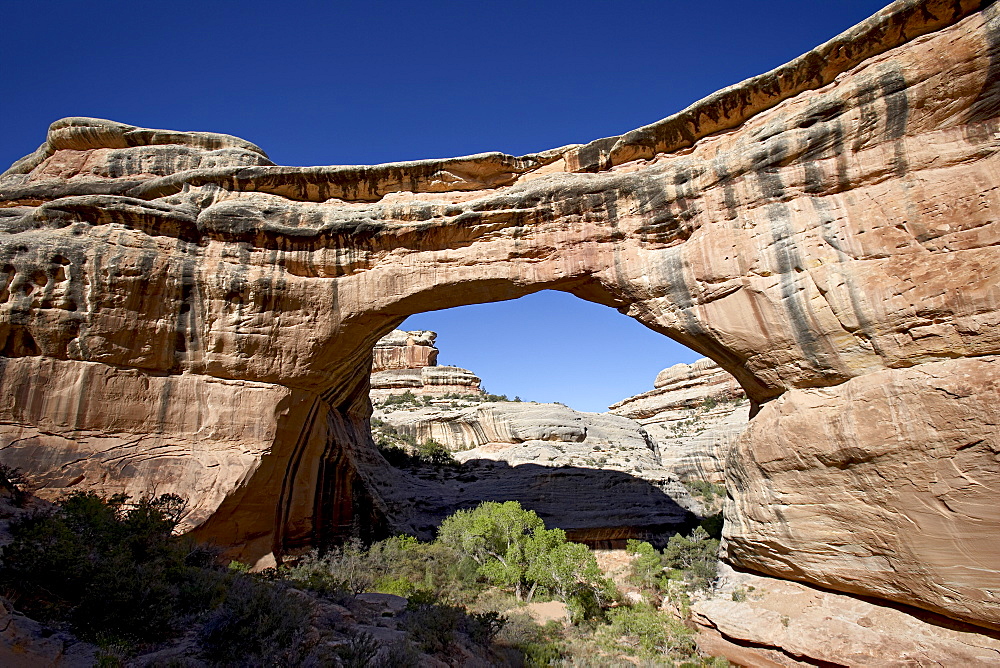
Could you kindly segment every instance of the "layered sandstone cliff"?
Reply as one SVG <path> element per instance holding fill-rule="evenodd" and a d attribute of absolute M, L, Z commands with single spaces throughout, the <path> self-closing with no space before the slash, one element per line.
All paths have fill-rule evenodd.
<path fill-rule="evenodd" d="M 626 399 L 611 406 L 609 412 L 636 420 L 659 446 L 660 464 L 682 480 L 704 480 L 716 483 L 725 482 L 725 461 L 731 448 L 746 426 L 749 417 L 750 405 L 743 390 L 732 376 L 709 359 L 703 358 L 689 365 L 681 363 L 661 371 L 656 377 L 653 390 Z"/>
<path fill-rule="evenodd" d="M 438 349 L 434 345 L 436 333 L 427 331 L 405 332 L 401 330 L 395 330 L 377 341 L 373 349 L 373 361 L 370 382 L 371 386 L 370 397 L 378 399 L 408 391 L 416 396 L 439 396 L 454 394 L 477 396 L 483 394 L 480 379 L 468 370 L 452 366 L 437 366 Z"/>
<path fill-rule="evenodd" d="M 413 313 L 558 289 L 616 309 L 712 358 L 738 381 L 759 412 L 728 454 L 725 558 L 745 568 L 917 607 L 1000 629 L 1000 520 L 997 516 L 1000 329 L 1000 75 L 1000 5 L 970 0 L 902 0 L 787 65 L 719 92 L 664 120 L 619 137 L 518 157 L 495 154 L 374 166 L 275 167 L 257 146 L 227 135 L 150 130 L 96 119 L 66 119 L 53 123 L 42 147 L 0 176 L 0 459 L 33 475 L 44 495 L 70 490 L 182 493 L 192 501 L 185 526 L 249 560 L 262 560 L 381 523 L 387 509 L 377 477 L 385 464 L 370 443 L 368 389 L 373 345 Z"/>

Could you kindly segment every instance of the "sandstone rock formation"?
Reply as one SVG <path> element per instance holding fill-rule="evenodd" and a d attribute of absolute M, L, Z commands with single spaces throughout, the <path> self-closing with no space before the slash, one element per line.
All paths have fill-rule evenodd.
<path fill-rule="evenodd" d="M 394 330 L 377 341 L 373 349 L 372 373 L 377 374 L 388 370 L 411 369 L 417 369 L 436 366 L 439 351 L 434 345 L 437 333 L 429 331 L 410 331 Z"/>
<path fill-rule="evenodd" d="M 726 656 L 732 663 L 759 668 L 790 666 L 992 666 L 1000 662 L 1000 638 L 979 633 L 981 629 L 951 622 L 917 610 L 878 605 L 870 601 L 794 582 L 736 571 L 721 564 L 721 578 L 713 596 L 694 602 L 691 607 L 693 618 L 698 627 L 698 644 L 702 650 L 715 656 Z"/>
<path fill-rule="evenodd" d="M 373 345 L 413 313 L 558 289 L 613 307 L 711 358 L 738 380 L 758 413 L 727 460 L 726 558 L 746 568 L 911 605 L 1000 629 L 997 425 L 996 357 L 1000 352 L 1000 119 L 1000 5 L 972 0 L 902 0 L 789 64 L 721 91 L 664 120 L 621 136 L 520 157 L 495 154 L 374 166 L 279 167 L 251 143 L 226 135 L 149 130 L 90 118 L 54 122 L 43 146 L 0 176 L 0 460 L 25 469 L 49 495 L 71 489 L 182 493 L 192 501 L 186 526 L 245 558 L 263 560 L 378 522 L 387 507 L 376 486 L 381 460 L 370 444 L 368 383 Z"/>
<path fill-rule="evenodd" d="M 642 424 L 651 438 L 658 443 L 661 465 L 683 480 L 705 480 L 717 483 L 723 482 L 725 460 L 733 444 L 745 428 L 749 415 L 749 404 L 742 389 L 731 375 L 707 358 L 703 358 L 690 365 L 681 363 L 659 372 L 654 383 L 654 390 L 623 400 L 610 407 L 610 412 L 633 419 Z"/>
<path fill-rule="evenodd" d="M 435 332 L 424 331 L 408 332 L 394 330 L 377 342 L 373 350 L 373 359 L 370 397 L 379 398 L 408 391 L 417 396 L 437 396 L 449 394 L 482 395 L 481 380 L 468 370 L 451 366 L 437 366 L 438 349 L 434 347 Z"/>
<path fill-rule="evenodd" d="M 375 371 L 372 375 L 373 435 L 380 448 L 391 444 L 412 450 L 411 443 L 437 442 L 454 453 L 455 459 L 464 464 L 459 471 L 433 465 L 423 472 L 382 470 L 377 474 L 379 495 L 385 502 L 389 523 L 430 539 L 441 520 L 459 509 L 471 507 L 484 500 L 502 501 L 515 500 L 541 515 L 547 526 L 563 528 L 572 539 L 597 547 L 624 547 L 627 539 L 648 540 L 658 544 L 691 522 L 692 514 L 704 510 L 670 470 L 661 467 L 658 446 L 639 423 L 619 415 L 578 412 L 564 405 L 529 402 L 489 401 L 484 394 L 459 393 L 448 400 L 432 393 L 403 402 L 387 398 L 416 386 L 385 387 L 385 375 L 398 371 Z M 414 341 L 416 337 L 433 342 L 434 332 L 394 333 L 375 346 L 376 370 L 382 344 L 387 341 L 399 351 L 399 342 Z M 403 355 L 392 351 L 392 359 L 427 359 L 426 354 Z M 612 507 L 607 506 L 608 497 L 616 499 Z"/>

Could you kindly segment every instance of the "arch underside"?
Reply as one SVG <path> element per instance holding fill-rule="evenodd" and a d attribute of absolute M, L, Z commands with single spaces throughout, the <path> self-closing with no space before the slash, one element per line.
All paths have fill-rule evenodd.
<path fill-rule="evenodd" d="M 615 309 L 719 362 L 762 409 L 730 456 L 724 549 L 731 562 L 758 571 L 915 605 L 981 625 L 1000 627 L 998 596 L 1000 361 L 1000 159 L 1000 13 L 994 5 L 902 2 L 783 69 L 721 93 L 669 120 L 618 138 L 517 158 L 499 154 L 371 167 L 290 168 L 274 166 L 256 146 L 226 135 L 157 132 L 89 118 L 54 123 L 45 145 L 0 178 L 0 440 L 0 459 L 29 471 L 43 491 L 178 492 L 192 500 L 187 527 L 252 559 L 265 558 L 388 520 L 377 492 L 384 463 L 370 445 L 367 396 L 372 344 L 410 314 L 558 289 Z"/>

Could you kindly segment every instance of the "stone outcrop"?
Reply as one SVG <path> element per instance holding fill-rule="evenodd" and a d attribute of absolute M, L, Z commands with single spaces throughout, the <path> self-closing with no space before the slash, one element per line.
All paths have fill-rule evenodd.
<path fill-rule="evenodd" d="M 436 366 L 439 351 L 434 345 L 437 333 L 429 331 L 410 331 L 394 330 L 377 341 L 373 349 L 372 373 L 376 374 L 391 370 L 412 369 L 418 369 Z"/>
<path fill-rule="evenodd" d="M 482 395 L 481 380 L 470 371 L 455 366 L 437 366 L 438 349 L 434 345 L 436 332 L 424 331 L 405 332 L 400 330 L 394 330 L 377 342 L 373 350 L 373 359 L 370 396 L 375 399 L 409 391 L 416 396 L 438 396 L 450 394 Z"/>
<path fill-rule="evenodd" d="M 723 483 L 726 456 L 748 422 L 750 406 L 742 389 L 732 376 L 709 359 L 703 358 L 691 364 L 677 364 L 660 372 L 654 383 L 654 390 L 626 399 L 611 406 L 610 411 L 637 421 L 659 445 L 660 464 L 683 480 L 705 480 L 716 483 Z"/>
<path fill-rule="evenodd" d="M 980 633 L 981 629 L 952 622 L 912 608 L 895 608 L 795 582 L 740 572 L 721 565 L 721 577 L 713 597 L 696 601 L 691 605 L 692 617 L 698 628 L 697 640 L 701 650 L 714 656 L 724 656 L 738 665 L 766 668 L 809 666 L 989 666 L 1000 663 L 1000 638 Z"/>
<path fill-rule="evenodd" d="M 88 118 L 54 122 L 42 147 L 0 176 L 0 460 L 26 470 L 50 496 L 71 489 L 181 493 L 192 501 L 185 527 L 259 563 L 379 521 L 387 506 L 376 483 L 381 460 L 370 441 L 368 389 L 373 345 L 413 313 L 558 289 L 616 309 L 712 358 L 741 384 L 757 414 L 727 459 L 726 559 L 745 568 L 911 605 L 980 625 L 1000 627 L 997 498 L 996 356 L 1000 354 L 1000 120 L 1000 5 L 972 0 L 902 0 L 789 64 L 721 91 L 664 120 L 618 137 L 518 157 L 496 154 L 373 166 L 287 167 L 274 166 L 257 146 L 227 135 L 150 130 Z"/>

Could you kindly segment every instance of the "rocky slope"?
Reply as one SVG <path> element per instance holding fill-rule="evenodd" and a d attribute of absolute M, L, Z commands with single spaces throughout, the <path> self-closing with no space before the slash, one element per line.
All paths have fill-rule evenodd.
<path fill-rule="evenodd" d="M 709 359 L 703 358 L 691 364 L 677 364 L 660 372 L 654 383 L 654 390 L 626 399 L 611 406 L 609 412 L 636 420 L 659 446 L 661 465 L 683 480 L 701 480 L 720 483 L 725 481 L 725 461 L 731 448 L 746 426 L 749 416 L 750 406 L 744 392 L 732 376 Z"/>
<path fill-rule="evenodd" d="M 794 61 L 705 98 L 671 117 L 618 137 L 516 157 L 498 153 L 376 166 L 281 167 L 251 143 L 228 135 L 152 130 L 101 120 L 72 118 L 53 123 L 42 146 L 0 177 L 0 459 L 32 474 L 45 495 L 72 488 L 110 493 L 179 492 L 192 501 L 184 526 L 251 562 L 272 563 L 276 556 L 379 523 L 387 507 L 376 485 L 385 462 L 371 445 L 368 394 L 373 345 L 413 313 L 560 289 L 619 310 L 716 361 L 738 380 L 758 413 L 727 457 L 726 559 L 744 568 L 917 607 L 976 624 L 1000 629 L 1000 520 L 996 508 L 1000 358 L 1000 127 L 1000 5 L 972 0 L 902 0 Z"/>

